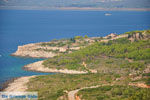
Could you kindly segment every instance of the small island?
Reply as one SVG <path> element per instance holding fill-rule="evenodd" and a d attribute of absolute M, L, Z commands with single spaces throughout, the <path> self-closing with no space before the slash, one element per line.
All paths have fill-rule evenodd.
<path fill-rule="evenodd" d="M 99 37 L 77 36 L 73 38 L 69 39 L 53 40 L 49 42 L 44 42 L 24 45 L 22 46 L 18 46 L 18 50 L 11 55 L 16 56 L 25 57 L 42 58 L 46 58 L 45 60 L 37 62 L 25 66 L 22 68 L 29 71 L 46 72 L 53 72 L 59 74 L 50 75 L 32 76 L 26 77 L 22 77 L 17 79 L 12 83 L 8 84 L 8 87 L 3 91 L 37 91 L 39 95 L 39 100 L 111 100 L 109 99 L 118 100 L 136 100 L 142 98 L 141 100 L 150 100 L 150 30 L 144 30 L 142 31 L 133 31 L 124 33 L 119 35 L 112 33 L 110 35 L 103 37 Z M 17 87 L 18 83 L 20 87 Z"/>

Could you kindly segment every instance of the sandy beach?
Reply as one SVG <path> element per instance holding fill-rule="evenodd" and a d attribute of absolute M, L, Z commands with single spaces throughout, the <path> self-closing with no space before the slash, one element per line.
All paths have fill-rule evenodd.
<path fill-rule="evenodd" d="M 31 71 L 44 72 L 48 72 L 59 73 L 72 74 L 85 74 L 89 72 L 86 71 L 78 71 L 74 70 L 62 69 L 57 70 L 59 69 L 51 69 L 43 66 L 45 65 L 42 65 L 43 61 L 37 61 L 39 62 L 32 63 L 27 65 L 23 67 L 23 69 Z"/>

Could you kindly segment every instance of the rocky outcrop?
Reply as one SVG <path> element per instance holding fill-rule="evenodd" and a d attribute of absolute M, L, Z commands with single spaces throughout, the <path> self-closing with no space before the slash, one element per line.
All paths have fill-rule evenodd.
<path fill-rule="evenodd" d="M 42 49 L 45 47 L 40 46 L 39 43 L 34 43 L 36 44 L 29 44 L 21 46 L 18 46 L 18 48 L 16 52 L 11 55 L 14 56 L 28 57 L 43 58 L 47 58 L 52 57 L 57 55 L 51 52 L 48 52 L 43 50 L 39 50 L 37 49 Z"/>
<path fill-rule="evenodd" d="M 112 33 L 104 37 L 104 39 L 109 39 L 114 38 L 118 36 L 116 33 Z"/>
<path fill-rule="evenodd" d="M 150 39 L 150 34 L 146 31 L 142 32 L 133 32 L 133 33 L 128 35 L 128 39 L 132 42 L 140 40 L 146 40 Z"/>
<path fill-rule="evenodd" d="M 100 40 L 100 42 L 107 42 L 111 40 L 119 39 L 120 38 L 124 38 L 128 37 L 128 34 L 121 34 L 123 35 L 118 35 L 109 39 L 103 38 L 105 39 Z"/>
<path fill-rule="evenodd" d="M 68 48 L 66 46 L 62 47 L 46 46 L 48 45 L 44 46 L 40 45 L 43 43 L 41 42 L 42 43 L 33 43 L 21 46 L 18 46 L 18 48 L 16 52 L 11 55 L 14 56 L 26 57 L 41 58 L 50 58 L 60 54 L 61 53 L 66 52 Z M 80 47 L 71 47 L 70 50 L 76 50 L 80 49 Z M 44 43 L 49 43 L 47 42 L 42 42 Z"/>
<path fill-rule="evenodd" d="M 25 45 L 19 46 L 18 47 L 17 51 L 14 53 L 10 55 L 15 56 L 25 57 L 40 58 L 50 58 L 58 55 L 67 51 L 68 49 L 66 46 L 61 47 L 53 46 L 46 46 L 48 45 L 44 46 L 40 45 L 43 43 L 41 42 L 42 43 L 33 43 Z M 69 49 L 72 50 L 77 50 L 81 48 L 79 47 L 70 47 Z M 45 43 L 47 42 L 42 42 L 44 43 Z"/>

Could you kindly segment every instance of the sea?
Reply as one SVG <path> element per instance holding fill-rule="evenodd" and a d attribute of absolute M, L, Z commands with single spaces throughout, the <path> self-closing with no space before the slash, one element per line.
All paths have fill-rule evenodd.
<path fill-rule="evenodd" d="M 70 38 L 76 36 L 84 36 L 86 35 L 90 37 L 105 36 L 111 33 L 121 34 L 125 32 L 136 30 L 145 30 L 150 29 L 150 12 L 148 11 L 90 11 L 58 10 L 0 10 L 0 84 L 1 84 L 12 78 L 24 76 L 52 74 L 55 74 L 53 73 L 43 73 L 28 71 L 23 70 L 22 67 L 27 64 L 35 62 L 43 59 L 26 58 L 10 56 L 12 53 L 16 51 L 18 46 L 27 44 L 32 43 L 50 41 L 54 39 Z M 105 16 L 108 15 L 109 13 L 109 16 Z"/>

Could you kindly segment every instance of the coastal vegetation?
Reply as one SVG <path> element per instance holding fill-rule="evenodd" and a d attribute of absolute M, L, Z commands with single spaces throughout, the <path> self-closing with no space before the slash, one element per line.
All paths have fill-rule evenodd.
<path fill-rule="evenodd" d="M 84 43 L 89 41 L 85 39 L 88 39 L 88 37 L 86 34 L 85 37 L 80 36 L 76 36 L 72 38 L 68 39 L 54 40 L 53 40 L 49 42 L 44 42 L 39 45 L 43 46 L 47 46 L 56 47 L 61 47 L 69 45 L 70 46 L 76 45 L 76 46 L 80 45 L 79 46 L 85 45 L 84 46 L 88 44 Z M 75 45 L 75 43 L 76 43 L 76 44 Z"/>
<path fill-rule="evenodd" d="M 89 68 L 96 68 L 93 66 L 99 66 L 100 63 L 101 65 L 101 62 L 106 62 L 106 63 L 102 63 L 104 64 L 100 66 L 106 66 L 110 64 L 107 63 L 112 63 L 110 65 L 116 65 L 116 67 L 121 68 L 128 68 L 136 70 L 140 70 L 144 69 L 147 64 L 149 63 L 150 55 L 150 47 L 149 49 L 150 44 L 150 40 L 148 39 L 142 39 L 137 41 L 131 42 L 128 37 L 124 38 L 120 38 L 115 40 L 111 40 L 107 42 L 96 42 L 81 49 L 72 53 L 63 55 L 57 56 L 53 58 L 47 59 L 49 60 L 44 61 L 43 65 L 50 68 L 53 67 L 60 68 L 64 68 L 78 70 L 85 70 L 85 69 L 82 63 L 85 62 Z M 121 62 L 119 65 L 116 60 L 120 60 Z M 149 31 L 144 32 L 149 34 Z M 108 59 L 111 62 L 107 62 Z M 101 59 L 102 58 L 104 59 Z"/>
<path fill-rule="evenodd" d="M 35 49 L 36 51 L 40 51 L 41 50 L 47 52 L 51 52 L 57 54 L 66 54 L 77 50 L 82 47 L 84 47 L 92 43 L 93 41 L 100 40 L 100 38 L 94 38 L 96 39 L 89 38 L 86 34 L 84 37 L 80 36 L 76 36 L 72 38 L 68 39 L 54 40 L 53 40 L 49 42 L 44 42 L 39 45 L 43 47 Z M 58 49 L 53 49 L 43 48 L 45 47 L 53 47 Z M 64 50 L 59 50 L 62 49 Z"/>

